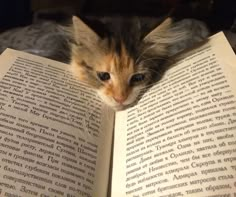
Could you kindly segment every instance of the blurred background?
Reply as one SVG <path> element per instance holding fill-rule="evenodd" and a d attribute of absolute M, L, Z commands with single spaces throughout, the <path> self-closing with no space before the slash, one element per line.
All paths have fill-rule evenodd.
<path fill-rule="evenodd" d="M 58 60 L 66 60 L 67 54 L 58 57 L 59 53 L 55 50 L 62 49 L 65 45 L 63 32 L 58 32 L 56 25 L 67 24 L 71 21 L 71 16 L 76 15 L 84 17 L 89 16 L 107 16 L 118 15 L 122 16 L 129 15 L 159 17 L 168 15 L 169 14 L 177 19 L 188 18 L 198 19 L 204 21 L 207 25 L 211 34 L 218 32 L 223 30 L 235 52 L 236 52 L 236 0 L 20 0 L 1 0 L 0 11 L 0 53 L 8 47 L 15 49 L 20 50 Z M 15 28 L 25 26 L 25 28 Z"/>
<path fill-rule="evenodd" d="M 112 15 L 116 14 L 123 15 L 131 15 L 160 16 L 166 14 L 172 11 L 176 17 L 188 17 L 200 19 L 206 22 L 213 32 L 214 31 L 225 29 L 234 28 L 236 12 L 236 0 L 115 0 L 42 0 L 1 0 L 0 13 L 0 30 L 2 31 L 14 27 L 23 26 L 31 24 L 35 19 L 46 18 L 60 22 L 64 20 L 72 14 L 83 15 Z"/>

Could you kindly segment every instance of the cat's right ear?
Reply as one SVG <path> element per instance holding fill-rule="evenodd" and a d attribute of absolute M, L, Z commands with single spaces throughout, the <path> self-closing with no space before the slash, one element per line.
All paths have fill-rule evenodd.
<path fill-rule="evenodd" d="M 77 43 L 80 44 L 86 45 L 88 47 L 92 47 L 97 44 L 98 40 L 100 39 L 99 35 L 95 32 L 79 18 L 77 16 L 73 16 L 72 20 L 73 22 L 73 28 L 74 38 Z"/>

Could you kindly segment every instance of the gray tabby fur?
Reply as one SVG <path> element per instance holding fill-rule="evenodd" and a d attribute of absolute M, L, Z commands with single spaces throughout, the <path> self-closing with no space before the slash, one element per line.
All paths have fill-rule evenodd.
<path fill-rule="evenodd" d="M 68 37 L 60 26 L 54 22 L 49 21 L 43 22 L 24 27 L 21 27 L 9 30 L 0 34 L 0 52 L 3 52 L 6 48 L 10 48 L 23 51 L 40 56 L 46 57 L 52 59 L 64 62 L 69 62 L 70 50 L 68 43 Z"/>

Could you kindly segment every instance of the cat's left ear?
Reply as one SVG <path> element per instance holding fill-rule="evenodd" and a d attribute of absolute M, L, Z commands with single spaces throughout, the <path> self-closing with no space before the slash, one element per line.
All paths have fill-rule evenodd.
<path fill-rule="evenodd" d="M 73 22 L 74 36 L 75 40 L 77 43 L 81 43 L 86 46 L 88 47 L 92 47 L 96 45 L 96 44 L 100 38 L 98 34 L 94 31 L 79 18 L 77 16 L 73 16 L 72 20 Z"/>
<path fill-rule="evenodd" d="M 151 46 L 150 48 L 155 54 L 167 56 L 172 55 L 168 53 L 170 52 L 167 48 L 182 40 L 186 36 L 186 32 L 181 30 L 181 29 L 176 28 L 173 24 L 173 20 L 171 18 L 167 18 L 158 26 L 144 37 L 143 41 L 145 42 L 143 43 L 148 43 L 149 46 Z"/>

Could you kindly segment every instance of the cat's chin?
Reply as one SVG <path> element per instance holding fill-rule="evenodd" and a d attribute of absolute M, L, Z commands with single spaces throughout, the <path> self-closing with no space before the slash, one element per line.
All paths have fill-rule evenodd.
<path fill-rule="evenodd" d="M 118 111 L 122 111 L 128 108 L 133 106 L 135 102 L 128 104 L 116 104 L 106 103 L 106 102 L 104 103 L 113 109 L 113 110 Z"/>
<path fill-rule="evenodd" d="M 117 105 L 115 106 L 109 106 L 111 107 L 116 111 L 121 111 L 126 109 L 127 108 L 129 107 L 126 105 Z"/>
<path fill-rule="evenodd" d="M 117 111 L 121 111 L 127 109 L 130 105 L 131 104 L 125 105 L 127 104 L 116 104 L 106 103 L 106 102 L 104 103 L 113 109 L 113 110 Z"/>

